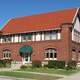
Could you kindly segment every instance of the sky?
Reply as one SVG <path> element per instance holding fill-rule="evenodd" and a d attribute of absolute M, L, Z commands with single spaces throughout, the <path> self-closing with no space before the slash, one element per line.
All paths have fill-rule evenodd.
<path fill-rule="evenodd" d="M 4 27 L 5 24 L 11 19 L 17 17 L 27 16 L 37 14 L 49 12 L 53 11 L 66 9 L 69 8 L 76 8 L 80 7 L 80 0 L 0 0 L 0 28 Z"/>

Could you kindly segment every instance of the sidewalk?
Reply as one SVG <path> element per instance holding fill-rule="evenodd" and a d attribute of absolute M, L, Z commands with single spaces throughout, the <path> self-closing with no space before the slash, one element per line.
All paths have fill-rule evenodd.
<path fill-rule="evenodd" d="M 16 80 L 16 78 L 9 77 L 5 76 L 0 76 L 0 80 Z"/>
<path fill-rule="evenodd" d="M 23 78 L 19 78 L 7 76 L 0 76 L 0 80 L 33 80 L 35 79 Z"/>
<path fill-rule="evenodd" d="M 80 80 L 80 71 L 79 73 L 69 76 L 65 77 L 61 79 L 58 80 Z"/>

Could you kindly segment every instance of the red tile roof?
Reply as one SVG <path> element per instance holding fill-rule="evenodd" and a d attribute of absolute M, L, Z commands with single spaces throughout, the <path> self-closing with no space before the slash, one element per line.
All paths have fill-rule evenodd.
<path fill-rule="evenodd" d="M 12 19 L 4 26 L 2 30 L 3 34 L 12 34 L 25 32 L 40 31 L 51 29 L 61 28 L 60 27 L 60 25 L 63 23 L 71 23 L 75 15 L 77 9 L 75 7 L 74 9 L 70 9 L 58 11 L 52 12 L 41 14 L 29 16 L 22 17 L 18 18 Z"/>

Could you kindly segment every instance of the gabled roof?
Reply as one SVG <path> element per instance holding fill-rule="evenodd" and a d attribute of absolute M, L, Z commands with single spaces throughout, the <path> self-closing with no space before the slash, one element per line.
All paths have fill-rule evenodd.
<path fill-rule="evenodd" d="M 17 18 L 12 19 L 5 25 L 1 31 L 4 33 L 2 34 L 10 34 L 21 33 L 26 32 L 41 31 L 51 29 L 61 28 L 60 27 L 60 25 L 63 23 L 72 23 L 72 22 L 77 10 L 75 7 L 74 9 L 70 9 L 58 11 L 52 12 L 41 14 L 36 15 L 28 16 Z"/>

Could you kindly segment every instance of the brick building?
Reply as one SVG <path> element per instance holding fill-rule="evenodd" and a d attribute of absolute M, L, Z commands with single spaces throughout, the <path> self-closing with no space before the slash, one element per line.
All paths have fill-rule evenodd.
<path fill-rule="evenodd" d="M 24 64 L 27 63 L 31 63 L 31 61 L 35 60 L 39 60 L 43 62 L 49 60 L 63 60 L 67 61 L 70 60 L 74 60 L 79 62 L 80 60 L 80 9 L 74 8 L 75 9 L 70 9 L 58 11 L 52 12 L 41 14 L 30 16 L 21 17 L 12 19 L 1 29 L 0 34 L 0 59 L 11 59 L 15 61 L 20 61 Z"/>

